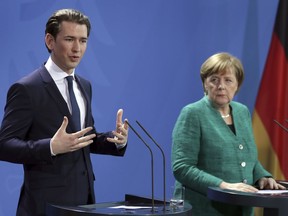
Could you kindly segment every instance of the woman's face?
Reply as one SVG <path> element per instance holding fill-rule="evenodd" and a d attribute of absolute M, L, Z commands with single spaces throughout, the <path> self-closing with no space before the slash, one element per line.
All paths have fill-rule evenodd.
<path fill-rule="evenodd" d="M 204 82 L 204 87 L 209 98 L 215 105 L 219 107 L 223 107 L 229 104 L 232 100 L 238 88 L 238 82 L 235 75 L 234 71 L 228 68 L 222 71 L 220 71 L 216 74 L 214 74 L 206 78 Z"/>

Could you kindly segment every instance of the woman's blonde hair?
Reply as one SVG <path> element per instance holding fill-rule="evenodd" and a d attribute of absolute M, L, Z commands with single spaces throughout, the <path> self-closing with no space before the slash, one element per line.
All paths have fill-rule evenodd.
<path fill-rule="evenodd" d="M 206 91 L 204 87 L 204 83 L 207 78 L 208 77 L 214 74 L 216 74 L 227 69 L 231 69 L 234 73 L 236 77 L 238 84 L 238 88 L 237 93 L 244 80 L 244 71 L 243 66 L 240 60 L 234 56 L 226 52 L 221 52 L 213 55 L 208 58 L 202 65 L 200 70 L 200 74 L 205 94 L 206 94 Z"/>

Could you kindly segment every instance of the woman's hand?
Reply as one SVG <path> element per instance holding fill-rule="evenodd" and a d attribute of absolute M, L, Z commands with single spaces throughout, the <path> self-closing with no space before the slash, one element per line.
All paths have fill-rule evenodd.
<path fill-rule="evenodd" d="M 272 189 L 278 190 L 276 189 L 281 190 L 285 189 L 287 188 L 283 186 L 275 181 L 273 178 L 269 177 L 268 178 L 264 177 L 258 180 L 258 183 L 259 189 L 270 189 L 274 190 Z"/>
<path fill-rule="evenodd" d="M 258 189 L 250 185 L 243 183 L 228 183 L 223 181 L 220 185 L 221 190 L 222 189 L 226 189 L 239 191 L 246 192 L 257 192 L 258 190 Z"/>

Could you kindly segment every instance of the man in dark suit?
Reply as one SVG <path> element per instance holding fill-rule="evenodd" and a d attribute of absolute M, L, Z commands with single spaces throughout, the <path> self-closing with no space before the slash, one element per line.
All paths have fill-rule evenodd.
<path fill-rule="evenodd" d="M 70 9 L 64 9 L 55 12 L 49 19 L 46 25 L 45 43 L 50 55 L 48 61 L 36 70 L 11 86 L 8 92 L 6 105 L 0 133 L 0 160 L 23 164 L 24 170 L 24 182 L 22 186 L 16 215 L 23 216 L 45 215 L 45 210 L 47 203 L 66 205 L 76 205 L 91 204 L 95 202 L 94 187 L 94 175 L 90 158 L 90 153 L 108 154 L 118 156 L 123 156 L 127 146 L 128 128 L 127 123 L 122 122 L 123 109 L 118 110 L 116 121 L 116 130 L 105 133 L 96 132 L 91 111 L 91 86 L 90 82 L 75 74 L 75 69 L 80 62 L 85 52 L 90 31 L 90 23 L 88 17 L 78 11 Z M 72 76 L 72 87 L 76 102 L 72 100 L 72 93 L 67 90 L 69 84 L 67 76 Z M 73 119 L 76 115 L 75 103 L 79 112 L 77 117 L 79 124 L 75 123 Z"/>

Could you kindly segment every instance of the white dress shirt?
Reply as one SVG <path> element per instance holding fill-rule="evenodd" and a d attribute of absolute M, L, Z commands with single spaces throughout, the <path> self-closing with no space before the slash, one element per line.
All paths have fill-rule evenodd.
<path fill-rule="evenodd" d="M 68 83 L 65 77 L 69 76 L 68 74 L 61 69 L 52 61 L 51 57 L 50 56 L 45 65 L 45 67 L 49 73 L 56 84 L 61 94 L 66 102 L 69 109 L 70 113 L 72 113 L 71 110 L 72 110 L 70 100 L 68 89 Z M 85 126 L 86 106 L 86 101 L 83 96 L 78 84 L 77 83 L 74 76 L 75 70 L 74 70 L 72 74 L 69 75 L 74 77 L 73 78 L 73 88 L 76 99 L 77 102 L 80 110 L 80 118 L 81 128 L 82 130 Z M 127 143 L 119 145 L 115 144 L 118 149 L 125 147 Z M 50 142 L 50 147 L 51 153 L 54 157 L 56 155 L 54 154 Z"/>
<path fill-rule="evenodd" d="M 49 58 L 45 65 L 46 68 L 49 73 L 57 86 L 61 94 L 66 102 L 70 112 L 71 114 L 71 106 L 69 94 L 68 89 L 68 83 L 65 77 L 69 76 L 68 74 L 61 69 L 52 61 L 51 57 L 49 57 Z M 82 130 L 85 126 L 86 106 L 86 102 L 80 90 L 79 86 L 75 80 L 74 74 L 75 70 L 74 70 L 72 74 L 69 75 L 73 76 L 73 88 L 74 92 L 80 111 L 80 118 L 81 128 Z"/>
<path fill-rule="evenodd" d="M 72 110 L 70 100 L 68 89 L 68 83 L 66 79 L 64 78 L 68 76 L 68 74 L 61 69 L 52 61 L 51 57 L 50 56 L 45 65 L 45 67 L 51 76 L 59 90 L 61 94 L 66 102 L 69 109 L 70 113 L 72 113 L 71 110 Z M 80 110 L 80 119 L 81 129 L 83 129 L 85 125 L 86 107 L 86 101 L 83 96 L 77 83 L 74 76 L 75 71 L 75 69 L 71 75 L 72 77 L 73 75 L 73 88 L 76 99 L 77 102 Z M 50 142 L 50 147 L 51 155 L 55 157 L 52 147 Z"/>

